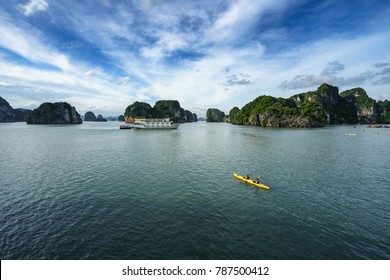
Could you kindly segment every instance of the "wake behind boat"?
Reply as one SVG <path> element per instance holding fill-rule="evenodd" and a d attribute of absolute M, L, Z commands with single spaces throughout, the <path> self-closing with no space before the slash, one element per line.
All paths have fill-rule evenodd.
<path fill-rule="evenodd" d="M 260 188 L 268 190 L 270 189 L 269 187 L 265 185 L 260 183 L 256 183 L 256 181 L 252 179 L 247 179 L 247 178 L 236 173 L 234 173 L 233 176 L 237 179 L 246 183 L 248 183 Z"/>
<path fill-rule="evenodd" d="M 133 122 L 129 123 L 128 126 L 135 129 L 177 129 L 179 125 L 174 123 L 169 119 L 171 118 L 162 118 L 160 119 L 156 118 L 152 119 L 142 118 L 135 118 Z"/>

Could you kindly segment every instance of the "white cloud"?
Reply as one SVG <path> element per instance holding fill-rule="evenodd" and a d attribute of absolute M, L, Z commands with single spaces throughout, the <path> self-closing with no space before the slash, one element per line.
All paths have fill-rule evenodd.
<path fill-rule="evenodd" d="M 260 22 L 261 18 L 266 11 L 278 9 L 286 9 L 285 0 L 264 0 L 260 1 L 244 0 L 239 0 L 233 2 L 233 3 L 226 12 L 222 13 L 220 17 L 215 22 L 211 29 L 207 33 L 207 39 L 215 42 L 227 40 L 232 41 L 236 39 L 242 39 L 243 32 L 247 32 L 250 26 Z"/>
<path fill-rule="evenodd" d="M 37 32 L 26 31 L 13 25 L 5 18 L 0 13 L 0 46 L 17 54 L 34 63 L 41 63 L 54 66 L 62 70 L 68 70 L 72 67 L 68 57 L 49 47 L 45 43 L 41 41 Z"/>
<path fill-rule="evenodd" d="M 167 32 L 162 32 L 158 34 L 159 40 L 151 47 L 143 47 L 141 50 L 141 54 L 146 58 L 150 58 L 158 60 L 163 57 L 168 55 L 172 52 L 176 50 L 186 48 L 187 44 L 186 40 L 182 37 L 176 34 L 171 33 Z"/>
<path fill-rule="evenodd" d="M 29 16 L 34 14 L 39 11 L 46 11 L 49 7 L 49 5 L 46 0 L 29 0 L 31 1 L 24 5 L 22 5 L 22 7 L 24 10 L 24 12 L 25 16 Z"/>
<path fill-rule="evenodd" d="M 127 85 L 130 79 L 130 77 L 128 76 L 123 76 L 125 77 L 121 77 L 118 79 L 118 83 L 122 86 L 123 86 Z"/>
<path fill-rule="evenodd" d="M 105 72 L 99 69 L 92 69 L 94 70 L 89 70 L 84 74 L 88 77 L 101 77 L 107 75 L 104 73 Z"/>
<path fill-rule="evenodd" d="M 11 87 L 5 85 L 19 85 L 22 91 L 33 96 L 45 93 L 74 102 L 79 110 L 93 107 L 122 113 L 125 107 L 136 100 L 150 102 L 160 99 L 177 99 L 182 106 L 202 116 L 209 107 L 217 107 L 227 112 L 234 106 L 240 107 L 262 94 L 286 97 L 296 93 L 298 88 L 313 89 L 323 82 L 331 83 L 337 86 L 351 84 L 358 87 L 360 82 L 376 82 L 383 97 L 390 92 L 384 87 L 390 80 L 386 62 L 390 61 L 388 52 L 389 34 L 364 35 L 344 40 L 331 35 L 326 39 L 295 45 L 294 40 L 285 39 L 290 50 L 276 51 L 270 56 L 265 46 L 271 41 L 282 41 L 289 33 L 286 26 L 270 30 L 265 25 L 263 33 L 252 33 L 254 25 L 262 31 L 261 23 L 268 12 L 280 15 L 293 3 L 285 0 L 252 1 L 248 0 L 222 1 L 178 1 L 147 0 L 118 3 L 114 1 L 103 0 L 102 7 L 97 1 L 94 13 L 88 13 L 90 6 L 80 2 L 56 1 L 50 2 L 50 8 L 56 13 L 55 22 L 58 26 L 66 24 L 66 32 L 82 39 L 75 50 L 84 61 L 62 52 L 62 46 L 55 46 L 47 35 L 30 25 L 24 16 L 19 12 L 20 21 L 10 15 L 7 19 L 4 12 L 0 12 L 0 46 L 32 63 L 12 63 L 6 51 L 0 55 L 0 85 L 7 89 Z M 29 7 L 29 16 L 39 11 L 38 5 Z M 188 58 L 174 57 L 176 53 L 181 53 Z M 285 91 L 278 86 L 285 80 Z M 55 68 L 55 71 L 39 70 L 43 64 L 42 69 Z M 30 1 L 25 7 L 30 4 L 48 1 Z M 104 65 L 99 66 L 99 61 L 104 61 Z M 372 73 L 378 74 L 374 79 Z M 94 50 L 88 53 L 90 47 Z"/>
<path fill-rule="evenodd" d="M 0 86 L 13 86 L 13 84 L 9 83 L 10 82 L 0 81 Z"/>

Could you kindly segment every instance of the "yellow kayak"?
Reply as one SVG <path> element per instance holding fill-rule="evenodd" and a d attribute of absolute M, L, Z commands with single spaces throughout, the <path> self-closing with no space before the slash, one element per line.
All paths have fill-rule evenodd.
<path fill-rule="evenodd" d="M 256 183 L 256 181 L 251 179 L 247 179 L 243 176 L 240 175 L 236 173 L 234 173 L 233 176 L 237 179 L 242 181 L 246 183 L 248 183 L 260 188 L 268 190 L 270 189 L 269 187 L 265 185 L 260 183 Z"/>

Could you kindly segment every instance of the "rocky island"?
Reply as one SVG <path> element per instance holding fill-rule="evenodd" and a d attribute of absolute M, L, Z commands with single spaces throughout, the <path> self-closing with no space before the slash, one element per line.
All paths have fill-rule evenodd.
<path fill-rule="evenodd" d="M 390 120 L 390 105 L 388 101 L 381 102 L 377 102 L 369 97 L 363 88 L 356 88 L 340 93 L 337 87 L 326 84 L 322 84 L 316 91 L 298 94 L 286 99 L 269 96 L 260 96 L 255 99 L 244 106 L 240 110 L 236 107 L 231 110 L 227 119 L 233 124 L 246 125 L 253 125 L 267 127 L 320 127 L 330 124 L 350 124 L 388 123 Z"/>
<path fill-rule="evenodd" d="M 88 121 L 86 122 L 92 121 L 92 122 L 96 121 L 96 116 L 93 112 L 89 111 L 85 113 L 84 117 L 84 121 Z"/>
<path fill-rule="evenodd" d="M 84 117 L 84 121 L 91 122 L 107 122 L 107 119 L 103 118 L 103 116 L 99 114 L 97 118 L 96 116 L 93 112 L 89 111 L 85 113 Z"/>
<path fill-rule="evenodd" d="M 107 122 L 107 119 L 103 118 L 104 117 L 100 114 L 99 114 L 95 121 L 98 122 Z"/>
<path fill-rule="evenodd" d="M 31 112 L 31 110 L 18 108 L 19 109 L 13 109 L 7 101 L 1 97 L 0 98 L 0 122 L 24 122 L 25 120 L 26 115 Z"/>
<path fill-rule="evenodd" d="M 161 100 L 156 102 L 154 107 L 147 103 L 137 101 L 130 105 L 126 108 L 124 116 L 126 121 L 129 122 L 131 118 L 141 117 L 148 118 L 170 118 L 173 122 L 178 123 L 193 122 L 197 122 L 197 115 L 192 113 L 191 112 L 180 107 L 180 103 L 175 100 Z"/>
<path fill-rule="evenodd" d="M 74 107 L 69 104 L 65 102 L 47 103 L 49 102 L 41 104 L 37 109 L 35 109 L 30 113 L 26 116 L 26 120 L 27 124 L 81 124 L 82 121 L 79 114 Z"/>
<path fill-rule="evenodd" d="M 206 122 L 223 122 L 225 117 L 225 113 L 215 108 L 209 108 L 206 113 Z"/>

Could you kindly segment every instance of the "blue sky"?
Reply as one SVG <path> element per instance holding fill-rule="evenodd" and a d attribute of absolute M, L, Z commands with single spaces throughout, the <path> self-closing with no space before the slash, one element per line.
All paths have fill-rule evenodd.
<path fill-rule="evenodd" d="M 241 107 L 261 94 L 283 97 L 316 89 L 323 82 L 338 86 L 340 91 L 356 87 L 364 87 L 371 97 L 377 100 L 390 99 L 390 2 L 386 0 L 325 0 L 321 1 L 301 0 L 170 1 L 156 0 L 98 0 L 94 1 L 80 0 L 55 1 L 51 0 L 0 0 L 0 95 L 15 108 L 35 108 L 44 102 L 66 101 L 73 105 L 82 114 L 90 110 L 105 116 L 122 114 L 127 106 L 135 101 L 144 101 L 153 105 L 157 100 L 168 99 L 178 100 L 182 107 L 204 117 L 207 108 L 218 108 L 228 113 L 233 106 Z"/>

